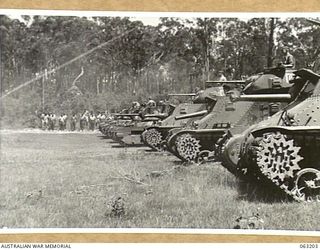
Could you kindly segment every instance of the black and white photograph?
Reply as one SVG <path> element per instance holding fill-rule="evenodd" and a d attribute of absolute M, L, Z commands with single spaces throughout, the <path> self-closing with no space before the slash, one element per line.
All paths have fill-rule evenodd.
<path fill-rule="evenodd" d="M 32 228 L 157 229 L 218 229 L 258 231 L 275 230 L 318 232 L 320 228 L 319 202 L 320 198 L 320 32 L 320 15 L 239 13 L 210 14 L 182 13 L 161 14 L 157 13 L 96 12 L 0 11 L 0 80 L 1 84 L 0 171 L 0 229 Z"/>

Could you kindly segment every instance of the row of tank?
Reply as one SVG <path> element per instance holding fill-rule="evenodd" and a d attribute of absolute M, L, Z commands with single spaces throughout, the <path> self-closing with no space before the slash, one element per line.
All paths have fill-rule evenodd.
<path fill-rule="evenodd" d="M 292 199 L 298 201 L 320 201 L 320 128 L 319 124 L 320 114 L 320 76 L 308 69 L 295 70 L 281 67 L 266 70 L 243 81 L 229 81 L 225 82 L 211 81 L 206 82 L 206 88 L 194 94 L 185 94 L 192 97 L 192 101 L 178 104 L 177 106 L 163 103 L 162 112 L 155 112 L 153 108 L 148 106 L 144 108 L 125 113 L 115 114 L 113 119 L 101 124 L 100 131 L 108 137 L 124 145 L 145 145 L 156 151 L 168 151 L 183 161 L 200 163 L 214 161 L 220 161 L 223 166 L 238 178 L 240 183 L 260 195 Z M 180 96 L 184 94 L 174 94 L 170 96 Z"/>

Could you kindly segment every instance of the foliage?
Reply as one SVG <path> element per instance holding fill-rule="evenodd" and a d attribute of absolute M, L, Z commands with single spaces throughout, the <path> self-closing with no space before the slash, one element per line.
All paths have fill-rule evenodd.
<path fill-rule="evenodd" d="M 245 21 L 234 18 L 161 18 L 158 26 L 148 26 L 139 21 L 133 21 L 127 17 L 105 17 L 25 16 L 18 20 L 2 15 L 0 19 L 1 72 L 1 94 L 4 95 L 26 81 L 38 78 L 27 87 L 22 88 L 4 99 L 2 111 L 2 120 L 6 123 L 28 126 L 35 112 L 78 113 L 88 109 L 96 111 L 122 109 L 135 99 L 143 103 L 148 97 L 157 98 L 171 92 L 184 92 L 193 91 L 196 86 L 204 86 L 205 80 L 214 78 L 217 71 L 224 70 L 229 78 L 239 78 L 244 75 L 250 75 L 266 68 L 269 48 L 268 39 L 270 31 L 269 18 L 255 18 Z M 296 58 L 298 67 L 313 66 L 318 68 L 320 30 L 301 18 L 291 18 L 284 20 L 277 19 L 274 34 L 275 44 L 272 57 L 274 63 L 281 61 L 283 56 L 281 48 L 285 45 L 289 47 Z M 65 63 L 95 48 L 93 52 L 63 67 Z M 112 41 L 104 46 L 96 47 L 108 41 Z M 71 94 L 75 87 L 79 94 Z M 234 74 L 228 75 L 232 70 Z M 125 35 L 126 31 L 132 31 Z M 8 116 L 20 116 L 18 118 Z"/>

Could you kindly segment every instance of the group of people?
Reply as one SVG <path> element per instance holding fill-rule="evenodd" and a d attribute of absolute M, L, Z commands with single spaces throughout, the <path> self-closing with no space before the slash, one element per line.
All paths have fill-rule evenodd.
<path fill-rule="evenodd" d="M 99 127 L 100 123 L 105 121 L 105 120 L 109 118 L 109 117 L 108 113 L 100 113 L 99 111 L 97 115 L 95 115 L 93 111 L 90 112 L 86 110 L 79 118 L 79 129 L 82 131 L 87 129 L 92 131 Z M 71 120 L 71 128 L 76 129 L 77 120 L 77 116 L 75 115 L 74 114 Z"/>
<path fill-rule="evenodd" d="M 43 113 L 40 115 L 41 127 L 44 130 L 58 130 L 63 131 L 67 129 L 67 128 L 71 131 L 79 130 L 83 131 L 84 130 L 94 130 L 99 127 L 99 124 L 107 119 L 108 115 L 105 113 L 100 113 L 100 111 L 97 115 L 92 111 L 90 112 L 86 110 L 81 115 L 77 114 L 73 114 L 69 117 L 63 112 L 59 117 L 53 113 Z M 69 126 L 66 125 L 69 123 Z"/>
<path fill-rule="evenodd" d="M 158 107 L 155 101 L 150 98 L 149 98 L 147 102 L 140 104 L 140 103 L 136 101 L 132 102 L 132 106 L 128 109 L 129 113 L 141 112 L 139 111 L 144 110 L 145 110 L 146 113 L 154 113 L 157 109 L 158 108 L 162 107 L 164 105 L 162 100 L 161 102 L 160 100 Z"/>
<path fill-rule="evenodd" d="M 58 124 L 59 130 L 65 130 L 66 128 L 66 124 L 68 116 L 65 114 L 64 113 L 59 116 L 57 116 L 53 113 L 42 113 L 40 116 L 41 124 L 41 128 L 45 130 L 54 130 L 56 129 L 56 125 Z"/>
<path fill-rule="evenodd" d="M 140 104 L 138 101 L 133 101 L 131 105 L 131 107 L 121 110 L 119 113 L 123 114 L 127 114 L 131 113 L 131 114 L 135 113 L 139 114 L 138 113 L 143 116 L 149 114 L 153 114 L 166 113 L 168 104 L 167 100 L 161 100 L 158 102 L 156 102 L 150 98 L 145 102 Z"/>

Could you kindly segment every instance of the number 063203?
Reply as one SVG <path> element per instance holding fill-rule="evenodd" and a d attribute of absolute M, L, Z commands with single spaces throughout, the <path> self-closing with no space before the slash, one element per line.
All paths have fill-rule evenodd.
<path fill-rule="evenodd" d="M 318 244 L 316 243 L 309 243 L 311 244 L 306 243 L 304 244 L 300 244 L 300 248 L 303 249 L 317 249 L 318 248 Z"/>

